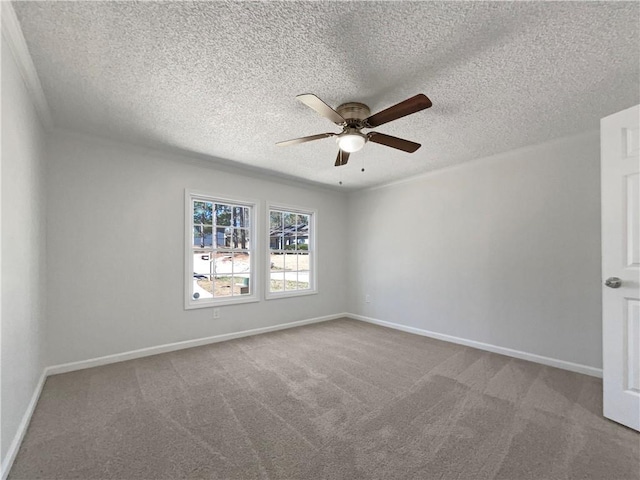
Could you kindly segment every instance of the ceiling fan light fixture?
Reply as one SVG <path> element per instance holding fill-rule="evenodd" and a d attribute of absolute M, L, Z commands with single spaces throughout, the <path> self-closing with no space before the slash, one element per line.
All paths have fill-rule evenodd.
<path fill-rule="evenodd" d="M 366 142 L 366 136 L 356 131 L 352 131 L 344 133 L 338 136 L 337 141 L 338 145 L 341 150 L 345 152 L 352 153 L 356 152 L 362 149 Z"/>

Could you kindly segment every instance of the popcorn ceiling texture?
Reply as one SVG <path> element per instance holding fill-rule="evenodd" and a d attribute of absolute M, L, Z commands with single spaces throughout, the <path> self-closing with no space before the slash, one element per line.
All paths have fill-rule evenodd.
<path fill-rule="evenodd" d="M 599 128 L 599 118 L 640 103 L 640 2 L 335 2 L 28 2 L 13 2 L 57 127 L 78 130 L 124 141 L 203 154 L 215 161 L 230 162 L 334 186 L 342 179 L 345 189 L 355 189 L 387 182 L 566 135 Z M 338 148 L 332 138 L 284 148 L 274 146 L 277 141 L 340 129 L 294 99 L 300 93 L 315 93 L 333 107 L 348 101 L 364 102 L 375 112 L 421 92 L 433 99 L 433 108 L 376 128 L 381 132 L 422 143 L 422 148 L 412 155 L 371 143 L 351 157 L 347 167 L 333 167 Z"/>

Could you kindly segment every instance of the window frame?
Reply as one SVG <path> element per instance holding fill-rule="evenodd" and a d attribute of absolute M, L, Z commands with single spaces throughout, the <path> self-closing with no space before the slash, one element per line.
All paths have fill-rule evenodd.
<path fill-rule="evenodd" d="M 259 286 L 257 279 L 262 277 L 256 268 L 258 264 L 256 257 L 260 251 L 260 240 L 256 234 L 258 230 L 256 224 L 259 217 L 259 201 L 240 197 L 233 197 L 225 195 L 216 195 L 193 190 L 185 189 L 185 207 L 184 286 L 185 310 L 216 307 L 228 305 L 251 303 L 260 301 L 258 292 Z M 192 296 L 191 290 L 193 282 L 194 269 L 193 264 L 193 233 L 194 229 L 193 216 L 193 201 L 201 201 L 214 203 L 229 204 L 249 208 L 249 233 L 250 247 L 245 250 L 249 250 L 249 270 L 250 274 L 249 287 L 250 294 L 218 298 L 202 298 L 195 300 Z"/>
<path fill-rule="evenodd" d="M 265 217 L 265 232 L 266 244 L 263 250 L 265 253 L 265 278 L 264 291 L 265 299 L 269 300 L 318 294 L 317 269 L 317 260 L 318 256 L 317 245 L 317 234 L 316 232 L 318 223 L 317 219 L 318 213 L 316 209 L 298 206 L 289 205 L 278 202 L 267 202 Z M 309 234 L 308 238 L 309 268 L 309 282 L 310 286 L 309 289 L 277 292 L 270 292 L 271 278 L 271 255 L 270 224 L 270 216 L 273 209 L 281 212 L 301 214 L 309 216 Z"/>

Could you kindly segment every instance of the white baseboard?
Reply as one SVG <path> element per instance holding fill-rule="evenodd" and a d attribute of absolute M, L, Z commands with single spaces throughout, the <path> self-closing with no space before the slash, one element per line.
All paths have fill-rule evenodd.
<path fill-rule="evenodd" d="M 9 472 L 17 455 L 18 451 L 28 427 L 46 379 L 46 369 L 44 370 L 39 379 L 30 401 L 19 425 L 17 431 L 4 459 L 3 459 L 0 471 L 0 479 L 5 480 L 8 476 Z"/>
<path fill-rule="evenodd" d="M 529 361 L 574 372 L 602 378 L 602 369 L 548 357 L 476 341 L 430 331 L 395 323 L 355 314 L 347 314 L 346 316 L 353 319 L 411 333 L 449 342 L 467 346 L 504 355 Z"/>
<path fill-rule="evenodd" d="M 225 341 L 270 332 L 347 317 L 348 313 L 341 313 L 339 314 L 329 315 L 265 327 L 202 338 L 178 342 L 109 355 L 86 360 L 50 366 L 45 369 L 46 375 L 53 375 L 100 366 L 153 355 Z"/>

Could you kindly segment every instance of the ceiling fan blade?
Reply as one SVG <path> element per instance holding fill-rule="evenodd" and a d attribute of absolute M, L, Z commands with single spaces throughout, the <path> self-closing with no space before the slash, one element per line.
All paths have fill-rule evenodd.
<path fill-rule="evenodd" d="M 366 125 L 373 128 L 397 119 L 420 111 L 428 108 L 432 106 L 432 102 L 423 94 L 419 94 L 375 114 L 365 120 Z"/>
<path fill-rule="evenodd" d="M 287 146 L 311 141 L 329 137 L 337 135 L 334 133 L 325 133 L 309 136 L 293 139 L 276 143 L 277 146 Z"/>
<path fill-rule="evenodd" d="M 339 150 L 334 166 L 337 166 L 335 167 L 346 165 L 348 161 L 350 153 L 342 150 Z"/>
<path fill-rule="evenodd" d="M 410 153 L 414 152 L 421 147 L 421 144 L 384 134 L 375 132 L 370 132 L 367 136 L 369 141 L 404 151 Z"/>
<path fill-rule="evenodd" d="M 301 94 L 295 98 L 300 101 L 309 107 L 313 109 L 321 115 L 327 118 L 336 124 L 340 125 L 345 123 L 345 119 L 329 106 L 319 98 L 313 94 Z"/>

